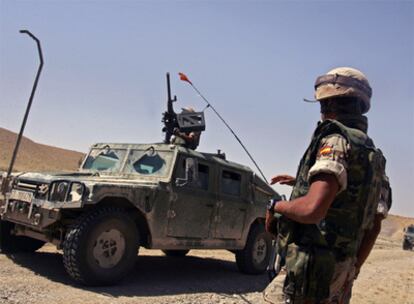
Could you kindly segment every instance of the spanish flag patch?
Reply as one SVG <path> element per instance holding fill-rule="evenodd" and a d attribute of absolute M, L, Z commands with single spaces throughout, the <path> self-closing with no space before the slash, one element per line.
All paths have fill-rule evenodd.
<path fill-rule="evenodd" d="M 324 156 L 328 156 L 332 154 L 333 152 L 333 148 L 329 146 L 326 146 L 322 147 L 319 151 L 319 155 Z"/>

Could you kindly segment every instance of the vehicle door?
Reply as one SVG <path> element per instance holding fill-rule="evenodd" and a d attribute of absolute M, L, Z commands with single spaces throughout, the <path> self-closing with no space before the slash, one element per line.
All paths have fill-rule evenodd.
<path fill-rule="evenodd" d="M 178 159 L 175 170 L 173 181 L 173 197 L 170 201 L 170 205 L 168 218 L 167 235 L 175 237 L 206 239 L 210 237 L 211 225 L 214 215 L 214 210 L 217 200 L 217 195 L 213 180 L 214 177 L 212 173 L 214 168 L 212 164 L 205 160 L 201 159 L 197 159 L 198 165 L 198 182 L 182 185 L 178 183 L 174 182 L 177 178 L 182 179 L 185 177 L 185 161 L 186 157 L 194 157 L 190 156 L 181 155 Z"/>
<path fill-rule="evenodd" d="M 217 213 L 214 237 L 220 239 L 241 239 L 245 224 L 247 210 L 250 203 L 249 196 L 249 190 L 247 186 L 247 173 L 235 169 L 223 167 L 219 171 L 219 193 L 218 195 L 219 201 L 217 205 Z"/>

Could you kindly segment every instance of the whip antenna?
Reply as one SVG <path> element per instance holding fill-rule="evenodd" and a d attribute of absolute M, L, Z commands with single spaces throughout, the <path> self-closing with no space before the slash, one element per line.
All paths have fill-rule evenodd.
<path fill-rule="evenodd" d="M 225 125 L 233 135 L 242 147 L 249 157 L 265 181 L 266 182 L 268 181 L 260 168 L 254 159 L 240 139 L 229 125 L 217 111 L 211 104 L 203 95 L 184 73 L 178 73 L 180 78 L 180 80 L 184 81 L 190 84 L 191 86 L 203 100 L 207 103 L 207 107 L 205 108 L 211 108 L 214 112 Z"/>

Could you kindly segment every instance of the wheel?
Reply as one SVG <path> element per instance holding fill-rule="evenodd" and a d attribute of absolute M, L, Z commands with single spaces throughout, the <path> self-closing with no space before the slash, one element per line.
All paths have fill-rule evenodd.
<path fill-rule="evenodd" d="M 263 225 L 254 225 L 251 229 L 248 236 L 246 244 L 244 249 L 236 252 L 235 256 L 237 265 L 240 271 L 247 274 L 259 274 L 263 273 L 266 269 L 268 265 L 271 253 L 272 247 L 272 239 L 269 233 L 266 232 Z"/>
<path fill-rule="evenodd" d="M 0 221 L 0 252 L 8 254 L 11 253 L 20 253 L 18 252 L 30 253 L 34 252 L 42 247 L 46 242 L 42 241 L 23 236 L 16 236 L 11 233 L 14 228 L 15 224 L 7 221 Z"/>
<path fill-rule="evenodd" d="M 112 285 L 122 279 L 133 267 L 136 261 L 139 245 L 139 233 L 135 224 L 131 218 L 124 210 L 119 208 L 106 207 L 94 210 L 81 216 L 74 225 L 70 227 L 66 234 L 63 246 L 63 258 L 64 266 L 68 274 L 76 281 L 82 284 L 90 286 Z"/>
<path fill-rule="evenodd" d="M 187 255 L 190 250 L 162 250 L 162 251 L 166 256 L 171 257 L 183 257 Z"/>
<path fill-rule="evenodd" d="M 405 250 L 410 250 L 411 248 L 411 247 L 410 243 L 406 240 L 404 240 L 403 243 L 402 249 Z"/>

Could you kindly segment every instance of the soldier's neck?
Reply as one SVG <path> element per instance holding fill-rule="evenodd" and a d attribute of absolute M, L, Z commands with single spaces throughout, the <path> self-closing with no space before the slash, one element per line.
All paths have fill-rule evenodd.
<path fill-rule="evenodd" d="M 367 133 L 368 127 L 368 120 L 366 116 L 362 115 L 339 114 L 334 114 L 330 115 L 324 114 L 322 118 L 322 120 L 330 119 L 339 121 L 340 122 L 346 126 L 351 128 L 355 128 L 364 132 L 365 133 Z"/>

